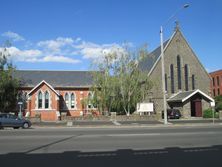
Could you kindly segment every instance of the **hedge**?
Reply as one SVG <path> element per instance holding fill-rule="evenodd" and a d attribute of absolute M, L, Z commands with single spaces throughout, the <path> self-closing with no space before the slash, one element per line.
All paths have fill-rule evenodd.
<path fill-rule="evenodd" d="M 203 114 L 203 118 L 213 118 L 213 110 L 211 109 L 207 109 L 205 110 L 204 110 Z M 219 113 L 214 111 L 214 118 L 219 118 Z"/>

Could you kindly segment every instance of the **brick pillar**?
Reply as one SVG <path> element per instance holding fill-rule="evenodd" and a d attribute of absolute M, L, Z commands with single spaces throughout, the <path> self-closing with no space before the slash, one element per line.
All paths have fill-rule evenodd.
<path fill-rule="evenodd" d="M 60 104 L 59 106 L 60 102 L 59 97 L 56 101 L 56 112 L 57 120 L 61 120 L 60 109 Z"/>
<path fill-rule="evenodd" d="M 32 100 L 28 99 L 27 104 L 27 112 L 31 113 L 30 114 L 30 116 L 32 116 L 31 109 L 31 101 Z"/>
<path fill-rule="evenodd" d="M 59 102 L 61 101 L 57 100 L 56 101 L 56 111 L 59 111 L 60 109 L 60 107 Z"/>

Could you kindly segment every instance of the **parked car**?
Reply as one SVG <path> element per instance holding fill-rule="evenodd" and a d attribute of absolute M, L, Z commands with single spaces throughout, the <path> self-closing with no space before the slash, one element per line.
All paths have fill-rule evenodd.
<path fill-rule="evenodd" d="M 30 126 L 31 128 L 31 122 L 28 120 L 19 118 L 16 116 L 12 114 L 4 113 L 0 113 L 0 127 L 1 129 L 5 127 L 14 127 L 12 128 L 17 129 L 21 127 L 25 129 L 29 128 Z"/>
<path fill-rule="evenodd" d="M 170 119 L 178 119 L 182 116 L 179 110 L 180 109 L 167 109 L 167 118 Z M 162 118 L 164 118 L 164 112 L 162 112 Z"/>

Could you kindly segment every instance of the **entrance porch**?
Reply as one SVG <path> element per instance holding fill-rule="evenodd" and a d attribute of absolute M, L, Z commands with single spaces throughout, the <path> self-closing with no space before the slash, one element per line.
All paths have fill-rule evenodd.
<path fill-rule="evenodd" d="M 174 108 L 179 109 L 181 113 L 183 118 L 200 117 L 204 116 L 203 115 L 203 111 L 206 109 L 210 108 L 210 102 L 214 102 L 214 100 L 212 98 L 201 91 L 197 89 L 197 90 L 183 92 L 179 92 L 179 93 L 171 97 L 167 100 L 167 102 L 170 107 L 170 108 Z"/>

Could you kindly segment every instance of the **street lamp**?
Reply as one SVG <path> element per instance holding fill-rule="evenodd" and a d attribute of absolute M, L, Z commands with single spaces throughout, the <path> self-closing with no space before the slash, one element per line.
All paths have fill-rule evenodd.
<path fill-rule="evenodd" d="M 163 40 L 163 26 L 160 26 L 160 35 L 161 51 L 161 60 L 162 76 L 162 87 L 163 97 L 163 101 L 164 117 L 164 124 L 168 124 L 167 117 L 166 101 L 166 97 L 165 82 L 165 75 L 164 60 L 164 55 Z M 172 18 L 176 16 L 177 13 L 181 10 L 185 8 L 188 8 L 189 6 L 189 4 L 186 4 L 184 5 L 177 10 L 176 11 L 165 23 L 164 25 L 166 25 Z"/>

